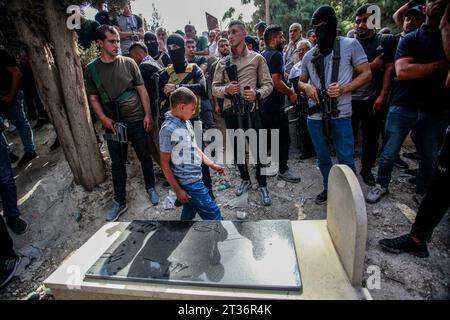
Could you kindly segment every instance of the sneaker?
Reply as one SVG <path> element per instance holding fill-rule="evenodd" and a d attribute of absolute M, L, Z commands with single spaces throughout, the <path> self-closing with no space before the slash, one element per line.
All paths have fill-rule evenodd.
<path fill-rule="evenodd" d="M 301 182 L 301 180 L 300 176 L 295 176 L 292 172 L 292 171 L 288 169 L 283 173 L 278 173 L 278 179 L 281 179 L 285 181 L 293 183 L 297 183 Z"/>
<path fill-rule="evenodd" d="M 315 152 L 305 152 L 301 154 L 299 158 L 300 160 L 304 160 L 315 157 L 316 156 Z"/>
<path fill-rule="evenodd" d="M 365 173 L 361 172 L 360 174 L 362 178 L 364 183 L 369 186 L 375 186 L 376 184 L 375 178 L 374 177 L 372 173 L 372 172 L 368 171 L 370 172 Z"/>
<path fill-rule="evenodd" d="M 409 234 L 404 235 L 396 238 L 388 239 L 383 239 L 379 241 L 381 248 L 386 251 L 397 254 L 406 252 L 411 253 L 421 258 L 428 257 L 429 253 L 427 248 L 426 241 L 419 245 L 415 242 Z"/>
<path fill-rule="evenodd" d="M 267 187 L 260 187 L 259 190 L 263 203 L 266 206 L 270 206 L 272 204 L 272 200 L 268 190 Z"/>
<path fill-rule="evenodd" d="M 24 166 L 28 164 L 30 162 L 37 157 L 37 153 L 34 151 L 32 152 L 25 152 L 21 159 L 20 160 L 18 164 L 18 166 Z"/>
<path fill-rule="evenodd" d="M 250 190 L 251 186 L 252 185 L 250 180 L 242 180 L 240 185 L 237 190 L 235 194 L 237 195 L 235 196 L 240 196 L 249 190 Z"/>
<path fill-rule="evenodd" d="M 417 152 L 403 153 L 402 155 L 403 157 L 414 160 L 421 160 L 420 154 L 416 151 Z"/>
<path fill-rule="evenodd" d="M 10 157 L 10 162 L 13 163 L 17 162 L 19 159 L 19 157 L 12 152 L 11 151 L 9 155 Z"/>
<path fill-rule="evenodd" d="M 17 235 L 21 235 L 27 232 L 28 228 L 28 223 L 24 220 L 19 217 L 7 217 L 6 220 L 8 227 Z"/>
<path fill-rule="evenodd" d="M 154 207 L 155 206 L 157 205 L 159 201 L 159 197 L 155 189 L 153 188 L 151 188 L 147 190 L 148 195 L 150 200 Z"/>
<path fill-rule="evenodd" d="M 315 202 L 317 205 L 321 205 L 326 203 L 327 201 L 327 190 L 325 190 L 320 193 L 320 194 L 316 196 Z"/>
<path fill-rule="evenodd" d="M 407 163 L 400 158 L 400 156 L 394 161 L 394 165 L 398 168 L 403 169 L 408 169 L 409 167 Z"/>
<path fill-rule="evenodd" d="M 114 201 L 111 209 L 106 215 L 106 221 L 111 222 L 116 221 L 120 216 L 121 215 L 127 211 L 127 209 L 128 209 L 126 204 L 122 204 L 122 205 L 115 201 Z"/>
<path fill-rule="evenodd" d="M 37 131 L 41 129 L 42 127 L 48 123 L 50 123 L 49 119 L 45 118 L 39 118 L 34 127 L 33 126 L 33 130 Z"/>
<path fill-rule="evenodd" d="M 417 176 L 418 170 L 419 169 L 407 169 L 403 171 L 405 172 L 403 173 L 413 176 Z"/>
<path fill-rule="evenodd" d="M 389 193 L 388 188 L 383 188 L 378 184 L 377 184 L 372 188 L 370 189 L 367 195 L 366 200 L 369 203 L 374 203 L 378 202 L 381 198 L 383 196 L 388 194 Z"/>
<path fill-rule="evenodd" d="M 266 175 L 264 176 L 272 177 L 277 176 L 278 172 L 279 174 L 279 169 L 278 165 L 275 165 L 273 166 L 269 164 L 261 167 L 261 174 Z"/>
<path fill-rule="evenodd" d="M 53 143 L 50 147 L 50 150 L 53 151 L 60 147 L 60 142 L 57 136 L 55 140 Z"/>
<path fill-rule="evenodd" d="M 2 266 L 2 270 L 0 272 L 0 288 L 4 287 L 13 277 L 15 274 L 20 263 L 21 259 L 20 257 L 16 257 L 16 258 L 8 260 L 5 261 L 4 266 Z"/>
<path fill-rule="evenodd" d="M 421 201 L 422 203 L 423 196 L 417 193 L 414 195 L 413 196 L 413 201 L 418 205 L 420 205 Z"/>

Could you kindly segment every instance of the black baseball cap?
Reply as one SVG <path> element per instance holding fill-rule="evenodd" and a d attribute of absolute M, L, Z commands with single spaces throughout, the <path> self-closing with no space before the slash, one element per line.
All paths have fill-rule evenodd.
<path fill-rule="evenodd" d="M 418 5 L 411 8 L 405 13 L 405 17 L 415 15 L 421 16 L 425 16 L 424 11 L 424 6 L 420 5 Z"/>
<path fill-rule="evenodd" d="M 258 30 L 262 28 L 265 28 L 263 29 L 267 28 L 267 23 L 265 21 L 261 21 L 259 22 L 255 25 L 255 29 Z"/>

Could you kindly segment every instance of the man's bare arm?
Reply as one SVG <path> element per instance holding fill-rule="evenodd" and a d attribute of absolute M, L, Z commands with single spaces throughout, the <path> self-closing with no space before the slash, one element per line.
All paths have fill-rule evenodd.
<path fill-rule="evenodd" d="M 450 3 L 449 3 L 444 14 L 440 23 L 440 28 L 442 36 L 443 45 L 444 51 L 446 55 L 448 61 L 450 61 Z M 450 70 L 449 70 L 446 82 L 446 86 L 450 88 Z"/>
<path fill-rule="evenodd" d="M 140 86 L 136 86 L 135 88 L 139 95 L 141 100 L 144 111 L 146 116 L 152 116 L 151 111 L 150 104 L 150 100 L 146 89 L 144 85 L 138 85 Z"/>
<path fill-rule="evenodd" d="M 396 25 L 400 28 L 404 27 L 403 26 L 404 18 L 405 13 L 407 12 L 409 8 L 408 6 L 408 2 L 402 6 L 394 13 L 392 17 Z"/>
<path fill-rule="evenodd" d="M 133 34 L 133 32 L 129 31 L 121 31 L 119 27 L 115 26 L 113 27 L 118 31 L 119 35 L 119 36 L 121 40 L 130 38 Z"/>
<path fill-rule="evenodd" d="M 102 107 L 100 99 L 98 95 L 89 95 L 89 102 L 94 111 L 97 116 L 97 117 L 101 122 L 104 128 L 111 130 L 115 133 L 114 124 L 114 120 L 106 116 Z"/>
<path fill-rule="evenodd" d="M 386 103 L 394 77 L 394 63 L 386 63 L 385 65 L 385 69 L 383 77 L 383 82 L 382 89 L 374 104 L 374 110 L 379 111 L 381 111 L 385 109 Z"/>
<path fill-rule="evenodd" d="M 448 66 L 448 62 L 445 60 L 437 61 L 425 64 L 418 64 L 414 63 L 414 59 L 409 57 L 401 58 L 396 60 L 395 64 L 395 68 L 398 80 L 411 80 L 423 78 L 431 75 Z"/>
<path fill-rule="evenodd" d="M 383 84 L 381 92 L 380 91 L 380 96 L 382 96 L 386 98 L 388 95 L 393 81 L 393 77 L 394 71 L 395 70 L 394 63 L 386 63 L 385 66 L 385 70 L 383 76 Z"/>
<path fill-rule="evenodd" d="M 354 79 L 348 84 L 343 86 L 342 89 L 342 94 L 355 91 L 367 83 L 372 79 L 372 74 L 369 63 L 367 62 L 359 65 L 354 68 Z"/>
<path fill-rule="evenodd" d="M 308 83 L 309 79 L 309 75 L 302 75 L 299 77 L 298 86 L 299 90 L 305 92 L 306 96 L 314 101 L 318 103 L 320 99 L 319 98 L 317 90 L 314 86 Z"/>

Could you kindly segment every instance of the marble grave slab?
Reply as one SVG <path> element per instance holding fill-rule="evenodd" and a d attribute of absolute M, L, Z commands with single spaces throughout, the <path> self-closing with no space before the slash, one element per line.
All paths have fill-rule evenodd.
<path fill-rule="evenodd" d="M 291 290 L 301 290 L 301 278 L 289 220 L 265 220 L 263 221 L 133 221 L 121 235 L 86 273 L 86 278 L 190 285 L 258 289 Z"/>

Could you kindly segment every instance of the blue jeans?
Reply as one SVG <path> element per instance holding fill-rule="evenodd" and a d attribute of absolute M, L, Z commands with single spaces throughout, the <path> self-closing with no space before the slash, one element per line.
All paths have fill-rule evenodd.
<path fill-rule="evenodd" d="M 20 215 L 17 205 L 17 192 L 10 161 L 9 151 L 7 147 L 7 143 L 5 138 L 3 134 L 0 134 L 0 195 L 2 199 L 3 205 L 3 209 L 5 218 L 16 217 Z"/>
<path fill-rule="evenodd" d="M 416 137 L 417 149 L 421 157 L 417 176 L 416 189 L 417 194 L 424 195 L 430 184 L 430 180 L 436 168 L 438 152 L 442 144 L 447 126 L 449 122 L 449 112 L 428 113 L 411 110 L 403 107 L 391 106 L 387 116 L 385 132 L 385 139 L 382 153 L 380 159 L 377 181 L 383 188 L 388 187 L 393 169 L 394 162 L 397 158 L 402 145 L 408 134 L 414 129 L 416 130 Z"/>
<path fill-rule="evenodd" d="M 351 120 L 351 117 L 346 118 L 331 119 L 331 134 L 336 150 L 336 154 L 339 164 L 343 164 L 349 166 L 356 174 L 356 169 L 353 156 L 354 154 L 354 140 Z M 330 156 L 330 152 L 326 137 L 325 136 L 323 130 L 323 124 L 322 120 L 316 120 L 308 119 L 307 122 L 310 135 L 317 155 L 318 163 L 323 179 L 324 190 L 328 190 L 328 176 L 333 164 Z"/>
<path fill-rule="evenodd" d="M 220 210 L 216 203 L 212 199 L 208 192 L 208 190 L 205 186 L 202 181 L 198 181 L 187 185 L 183 185 L 182 188 L 189 194 L 190 198 L 188 203 L 183 204 L 183 207 L 181 216 L 181 220 L 193 220 L 198 213 L 203 220 L 223 220 Z"/>
<path fill-rule="evenodd" d="M 15 99 L 12 105 L 8 106 L 2 106 L 1 110 L 2 114 L 5 118 L 9 119 L 19 132 L 23 146 L 24 146 L 24 152 L 30 153 L 35 151 L 34 139 L 32 130 L 30 125 L 26 117 L 24 110 L 24 95 L 23 91 L 19 90 Z"/>

